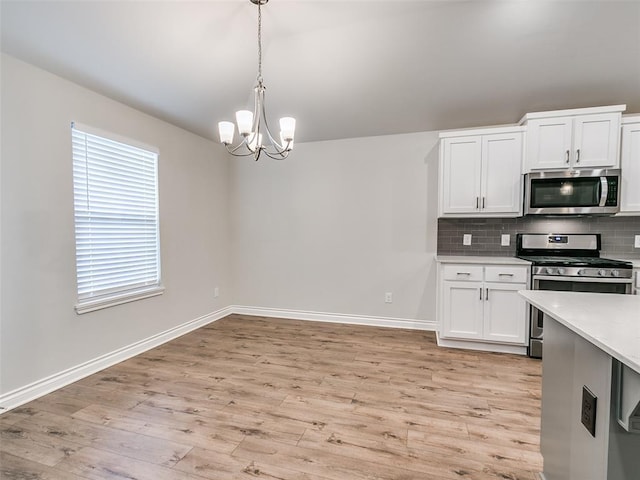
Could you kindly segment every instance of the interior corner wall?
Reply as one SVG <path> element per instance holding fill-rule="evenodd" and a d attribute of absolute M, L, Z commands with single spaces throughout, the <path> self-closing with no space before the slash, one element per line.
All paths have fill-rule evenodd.
<path fill-rule="evenodd" d="M 231 228 L 234 247 L 234 288 L 236 305 L 284 311 L 315 312 L 338 316 L 345 315 L 395 319 L 415 324 L 428 323 L 435 324 L 437 196 L 438 132 L 428 132 L 298 144 L 286 161 L 235 159 L 231 167 Z M 385 292 L 392 292 L 392 303 L 385 303 Z"/>
<path fill-rule="evenodd" d="M 1 221 L 0 262 L 1 266 L 0 317 L 0 394 L 6 393 L 227 307 L 232 301 L 229 218 L 229 158 L 218 145 L 6 55 L 1 56 Z M 73 310 L 76 299 L 75 255 L 70 124 L 72 120 L 159 147 L 159 190 L 162 275 L 165 291 L 163 295 L 79 315 Z M 214 298 L 214 287 L 220 288 L 220 298 Z"/>

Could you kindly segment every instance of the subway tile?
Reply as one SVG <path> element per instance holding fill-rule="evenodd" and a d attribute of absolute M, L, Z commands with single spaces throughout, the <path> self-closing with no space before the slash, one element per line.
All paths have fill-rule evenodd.
<path fill-rule="evenodd" d="M 601 233 L 603 242 L 601 255 L 605 256 L 609 252 L 630 258 L 640 258 L 640 250 L 633 247 L 634 235 L 640 234 L 640 217 L 590 217 L 566 218 L 520 217 L 521 218 L 489 219 L 438 219 L 437 253 L 443 255 L 466 255 L 511 256 L 515 255 L 515 233 Z M 462 235 L 469 232 L 473 237 L 472 246 L 462 246 Z M 511 238 L 511 246 L 501 247 L 501 234 L 509 234 Z"/>

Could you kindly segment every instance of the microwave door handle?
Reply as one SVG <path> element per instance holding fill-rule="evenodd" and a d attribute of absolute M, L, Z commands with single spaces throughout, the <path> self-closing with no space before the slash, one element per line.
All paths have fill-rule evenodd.
<path fill-rule="evenodd" d="M 606 201 L 608 196 L 608 184 L 607 177 L 602 176 L 600 179 L 601 188 L 600 189 L 601 194 L 600 195 L 600 200 L 599 205 L 600 207 L 604 207 L 606 205 Z"/>

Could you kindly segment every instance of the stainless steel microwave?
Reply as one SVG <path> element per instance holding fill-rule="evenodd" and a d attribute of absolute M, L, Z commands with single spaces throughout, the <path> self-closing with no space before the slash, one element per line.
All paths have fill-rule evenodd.
<path fill-rule="evenodd" d="M 524 211 L 525 215 L 611 215 L 619 212 L 620 192 L 620 169 L 602 169 L 582 170 L 532 172 L 525 175 L 525 198 Z"/>

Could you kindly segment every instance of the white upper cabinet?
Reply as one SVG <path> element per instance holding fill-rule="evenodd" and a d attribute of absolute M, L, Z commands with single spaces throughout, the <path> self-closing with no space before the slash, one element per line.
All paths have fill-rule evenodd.
<path fill-rule="evenodd" d="M 573 123 L 571 118 L 553 118 L 549 119 L 537 119 L 529 121 L 527 125 L 527 139 L 528 145 L 526 153 L 526 163 L 529 169 L 544 169 L 565 168 L 569 166 L 570 157 L 570 153 L 572 146 L 572 139 Z"/>
<path fill-rule="evenodd" d="M 619 164 L 620 131 L 621 113 L 627 107 L 624 105 L 609 107 L 600 107 L 550 112 L 529 113 L 520 121 L 527 126 L 527 147 L 525 157 L 525 172 L 537 170 L 590 168 L 617 168 Z"/>
<path fill-rule="evenodd" d="M 441 148 L 445 160 L 442 165 L 443 178 L 444 182 L 441 192 L 444 203 L 444 212 L 452 214 L 474 212 L 478 211 L 481 192 L 481 159 L 482 145 L 480 136 L 469 136 L 456 138 L 444 139 L 441 144 Z"/>
<path fill-rule="evenodd" d="M 620 125 L 621 119 L 621 113 L 608 113 L 610 114 L 577 116 L 574 120 L 574 151 L 573 166 L 577 168 L 582 167 L 586 168 L 605 167 L 610 167 L 614 168 L 619 166 Z"/>
<path fill-rule="evenodd" d="M 521 176 L 523 145 L 523 129 L 519 126 L 481 130 L 454 132 L 443 132 L 440 136 L 440 177 L 439 216 L 460 217 L 513 217 L 522 215 L 521 188 Z"/>
<path fill-rule="evenodd" d="M 486 135 L 482 137 L 482 151 L 481 212 L 488 213 L 521 215 L 522 202 L 521 197 L 521 173 L 523 141 L 523 132 L 518 132 L 511 133 Z"/>
<path fill-rule="evenodd" d="M 622 183 L 620 191 L 621 197 L 620 214 L 640 215 L 640 115 L 624 118 L 622 127 L 621 176 Z"/>

